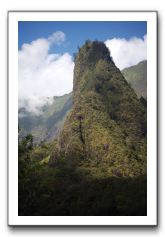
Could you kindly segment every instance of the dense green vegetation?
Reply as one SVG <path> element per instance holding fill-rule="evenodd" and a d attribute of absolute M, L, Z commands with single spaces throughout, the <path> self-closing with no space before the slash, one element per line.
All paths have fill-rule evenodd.
<path fill-rule="evenodd" d="M 48 149 L 37 148 L 40 154 L 44 155 L 46 157 L 41 161 L 38 159 L 34 159 L 33 152 L 37 153 L 35 148 L 27 150 L 21 153 L 22 148 L 20 144 L 19 149 L 19 215 L 146 215 L 146 210 L 147 206 L 146 199 L 146 176 L 144 175 L 133 177 L 121 177 L 117 172 L 115 177 L 108 174 L 108 168 L 105 166 L 96 165 L 97 164 L 90 165 L 87 163 L 79 165 L 65 161 L 61 159 L 57 162 L 55 166 L 49 166 L 48 162 L 49 160 Z"/>
<path fill-rule="evenodd" d="M 48 144 L 43 142 L 38 146 L 33 146 L 33 136 L 29 135 L 19 141 L 19 215 L 115 215 L 147 215 L 147 195 L 146 168 L 147 164 L 146 147 L 146 136 L 147 130 L 146 117 L 146 100 L 143 98 L 139 99 L 133 90 L 114 63 L 107 48 L 104 43 L 95 41 L 93 42 L 87 41 L 77 54 L 75 60 L 73 95 L 73 106 L 65 121 L 64 125 L 57 139 Z"/>
<path fill-rule="evenodd" d="M 100 168 L 100 164 L 79 163 L 79 167 L 75 162 L 67 161 L 60 159 L 55 166 L 50 166 L 48 162 L 49 160 L 49 151 L 53 148 L 52 144 L 43 144 L 35 149 L 31 143 L 31 136 L 29 135 L 19 144 L 19 215 L 146 215 L 146 209 L 147 205 L 146 200 L 146 176 L 144 175 L 133 177 L 121 177 L 121 175 L 116 173 L 116 176 L 109 176 L 108 169 L 105 165 Z M 46 157 L 40 161 L 40 156 L 34 156 L 36 153 Z M 29 140 L 31 145 L 29 147 Z"/>

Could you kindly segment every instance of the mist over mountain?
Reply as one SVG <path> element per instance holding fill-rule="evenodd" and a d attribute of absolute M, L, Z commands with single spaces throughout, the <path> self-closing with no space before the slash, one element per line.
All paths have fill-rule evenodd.
<path fill-rule="evenodd" d="M 24 136 L 29 133 L 33 135 L 35 144 L 45 140 L 51 140 L 56 137 L 56 136 L 63 125 L 63 124 L 68 113 L 69 112 L 72 105 L 72 93 L 70 93 L 62 96 L 56 96 L 49 98 L 50 103 L 46 103 L 41 107 L 38 108 L 38 113 L 34 112 L 29 112 L 29 110 L 24 107 L 20 108 L 19 111 L 19 125 L 21 129 L 20 136 Z"/>

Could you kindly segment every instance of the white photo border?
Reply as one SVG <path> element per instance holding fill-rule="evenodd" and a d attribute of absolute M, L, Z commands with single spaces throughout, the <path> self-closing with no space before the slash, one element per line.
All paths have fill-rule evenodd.
<path fill-rule="evenodd" d="M 157 226 L 157 154 L 157 11 L 121 11 L 117 12 L 113 11 L 9 11 L 8 14 L 8 225 L 13 226 L 39 226 L 43 225 L 48 226 Z M 147 216 L 18 216 L 18 59 L 18 21 L 147 21 Z"/>

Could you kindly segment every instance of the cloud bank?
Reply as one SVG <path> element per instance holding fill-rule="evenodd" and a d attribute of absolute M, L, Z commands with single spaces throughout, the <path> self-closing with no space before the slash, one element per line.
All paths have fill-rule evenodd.
<path fill-rule="evenodd" d="M 43 38 L 37 39 L 29 44 L 23 44 L 21 49 L 18 54 L 19 91 L 19 108 L 25 106 L 28 111 L 36 113 L 40 113 L 40 108 L 46 103 L 51 103 L 51 100 L 46 97 L 49 97 L 62 95 L 68 93 L 72 90 L 73 78 L 73 71 L 74 65 L 73 60 L 71 55 L 67 53 L 61 54 L 50 54 L 49 52 L 50 48 L 53 44 L 58 45 L 62 44 L 65 40 L 65 35 L 62 31 L 57 31 L 47 38 Z"/>
<path fill-rule="evenodd" d="M 108 47 L 110 51 L 114 61 L 117 67 L 121 70 L 124 68 L 132 66 L 143 60 L 146 60 L 147 58 L 147 38 L 146 34 L 143 38 L 143 39 L 135 37 L 132 38 L 128 40 L 124 38 L 116 38 L 110 39 L 105 41 L 106 46 Z"/>
<path fill-rule="evenodd" d="M 47 38 L 40 38 L 33 41 L 29 44 L 23 44 L 21 49 L 18 54 L 19 76 L 19 107 L 26 107 L 27 111 L 37 114 L 41 114 L 41 107 L 46 104 L 51 104 L 53 100 L 50 97 L 62 95 L 68 93 L 72 90 L 73 84 L 73 72 L 74 64 L 72 56 L 68 53 L 60 54 L 51 54 L 49 51 L 52 45 L 59 45 L 64 42 L 66 37 L 64 33 L 60 31 L 56 31 L 51 35 Z M 114 61 L 117 67 L 122 70 L 124 68 L 129 67 L 136 64 L 141 61 L 147 59 L 147 36 L 145 35 L 143 39 L 135 37 L 128 40 L 124 38 L 117 38 L 109 39 L 105 41 L 106 46 L 108 47 L 110 51 Z"/>

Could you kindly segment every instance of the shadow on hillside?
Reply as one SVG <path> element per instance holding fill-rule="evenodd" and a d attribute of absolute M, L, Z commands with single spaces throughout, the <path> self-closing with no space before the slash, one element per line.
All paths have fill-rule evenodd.
<path fill-rule="evenodd" d="M 19 215 L 24 216 L 101 216 L 143 216 L 147 215 L 147 183 L 146 176 L 130 177 L 112 177 L 101 179 L 89 179 L 74 167 L 60 166 L 58 167 L 47 167 L 42 173 L 38 179 L 32 180 L 30 188 L 33 195 L 26 203 L 23 197 L 28 195 L 28 191 L 22 195 L 19 194 Z"/>

